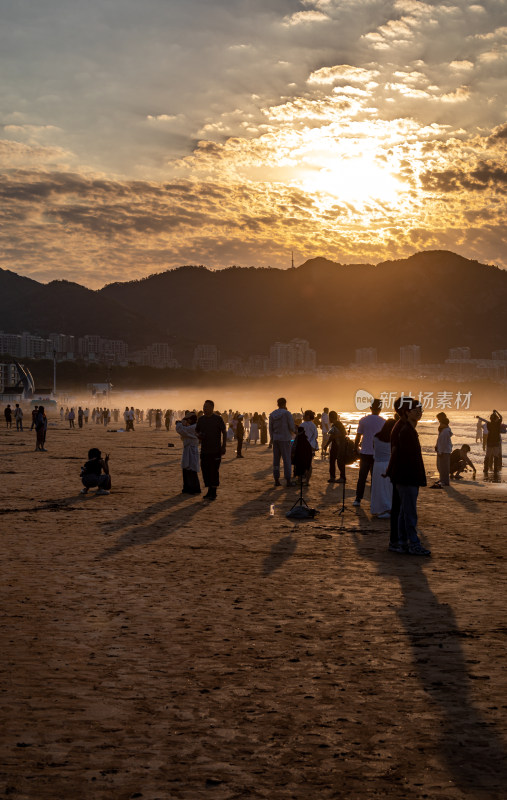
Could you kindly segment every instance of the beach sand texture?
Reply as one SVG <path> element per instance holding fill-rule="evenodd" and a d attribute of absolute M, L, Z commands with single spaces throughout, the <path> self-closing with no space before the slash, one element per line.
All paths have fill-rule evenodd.
<path fill-rule="evenodd" d="M 211 504 L 180 494 L 180 444 L 177 435 L 139 425 L 135 433 L 109 433 L 99 425 L 69 432 L 60 422 L 48 430 L 47 453 L 34 453 L 34 434 L 0 430 L 2 514 L 1 727 L 0 797 L 17 800 L 154 799 L 304 798 L 395 799 L 506 798 L 507 789 L 505 560 L 507 523 L 505 484 L 489 484 L 466 479 L 442 491 L 422 490 L 419 501 L 421 538 L 433 550 L 431 560 L 388 553 L 389 522 L 372 518 L 366 500 L 358 511 L 351 506 L 357 471 L 348 469 L 347 512 L 338 517 L 342 487 L 327 483 L 328 464 L 316 459 L 312 484 L 304 496 L 321 512 L 313 522 L 293 523 L 284 516 L 297 497 L 297 489 L 273 488 L 270 450 L 250 445 L 243 460 L 235 460 L 232 446 L 223 460 L 218 500 Z M 113 492 L 107 497 L 81 496 L 79 469 L 92 445 L 110 453 Z M 434 473 L 434 430 L 421 430 L 429 472 Z"/>

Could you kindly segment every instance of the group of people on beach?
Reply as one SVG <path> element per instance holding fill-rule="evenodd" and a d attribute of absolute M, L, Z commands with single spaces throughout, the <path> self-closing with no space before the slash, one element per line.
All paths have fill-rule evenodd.
<path fill-rule="evenodd" d="M 400 397 L 394 404 L 394 417 L 387 419 L 381 416 L 382 402 L 374 398 L 369 413 L 360 419 L 354 441 L 350 439 L 338 413 L 325 408 L 319 418 L 309 409 L 301 415 L 289 413 L 286 398 L 279 398 L 276 409 L 268 416 L 269 443 L 273 458 L 273 475 L 275 486 L 281 486 L 281 464 L 287 488 L 293 485 L 294 446 L 298 436 L 304 436 L 314 457 L 319 449 L 317 421 L 322 432 L 321 451 L 324 457 L 329 449 L 329 482 L 346 483 L 346 465 L 359 459 L 359 469 L 353 506 L 359 507 L 363 499 L 367 478 L 371 475 L 371 512 L 380 519 L 389 519 L 391 524 L 389 548 L 392 552 L 428 556 L 431 552 L 421 544 L 417 531 L 417 500 L 420 487 L 428 485 L 416 426 L 423 413 L 422 403 L 411 397 Z M 210 501 L 216 500 L 219 483 L 219 468 L 229 440 L 236 440 L 236 457 L 241 459 L 245 431 L 242 414 L 215 413 L 213 401 L 207 399 L 201 412 L 186 412 L 176 424 L 176 429 L 183 441 L 183 493 L 197 494 L 201 492 L 198 475 L 200 465 L 204 483 L 208 490 L 203 499 Z M 438 415 L 439 431 L 436 446 L 439 481 L 432 486 L 437 489 L 449 484 L 449 478 L 459 479 L 468 468 L 475 478 L 476 469 L 469 457 L 470 446 L 465 444 L 453 450 L 448 418 L 444 412 Z M 495 469 L 501 469 L 501 432 L 505 431 L 500 413 L 494 410 L 489 421 L 493 434 L 485 465 L 493 458 Z M 308 486 L 312 472 L 311 465 L 301 477 Z M 336 466 L 340 475 L 336 479 Z"/>
<path fill-rule="evenodd" d="M 282 474 L 287 487 L 294 485 L 294 462 L 296 445 L 302 436 L 310 456 L 304 472 L 299 473 L 301 484 L 309 485 L 312 474 L 312 461 L 320 449 L 321 458 L 329 458 L 329 483 L 347 483 L 346 467 L 358 460 L 359 466 L 353 506 L 361 507 L 367 480 L 371 476 L 370 511 L 379 519 L 390 520 L 389 551 L 417 555 L 429 555 L 430 551 L 421 544 L 417 531 L 417 500 L 420 487 L 428 485 L 416 428 L 423 411 L 420 401 L 403 395 L 394 402 L 394 415 L 387 419 L 381 415 L 382 402 L 374 398 L 369 413 L 360 418 L 353 441 L 337 413 L 327 407 L 318 415 L 310 409 L 292 414 L 288 409 L 286 398 L 279 398 L 275 409 L 268 415 L 259 412 L 215 411 L 213 400 L 205 400 L 202 411 L 184 411 L 150 409 L 146 412 L 128 405 L 123 413 L 126 430 L 134 430 L 134 423 L 145 422 L 160 429 L 163 419 L 167 431 L 174 425 L 183 443 L 182 461 L 183 493 L 192 495 L 201 494 L 199 471 L 207 491 L 203 500 L 215 501 L 220 483 L 220 465 L 228 445 L 235 447 L 236 459 L 244 458 L 243 445 L 260 442 L 272 449 L 272 468 L 275 487 L 281 486 Z M 477 470 L 469 456 L 471 448 L 467 443 L 453 449 L 450 421 L 443 410 L 436 416 L 439 424 L 435 448 L 438 479 L 430 488 L 441 489 L 449 485 L 451 479 L 459 480 L 467 469 L 476 477 Z M 501 414 L 494 409 L 488 420 L 477 416 L 477 431 L 487 429 L 484 464 L 485 476 L 492 468 L 495 475 L 502 469 L 502 451 L 501 434 L 507 431 Z M 108 454 L 104 458 L 98 448 L 91 448 L 81 474 L 84 495 L 92 488 L 97 488 L 97 494 L 109 494 L 111 483 Z M 46 452 L 47 418 L 44 407 L 35 405 L 31 414 L 36 437 L 35 451 Z M 77 415 L 79 428 L 90 419 L 97 424 L 120 420 L 120 411 L 96 408 L 92 412 L 79 406 Z M 18 430 L 23 430 L 23 411 L 17 403 L 14 412 L 8 404 L 4 412 L 7 427 L 11 427 L 13 416 Z M 75 410 L 61 407 L 60 418 L 74 428 Z"/>

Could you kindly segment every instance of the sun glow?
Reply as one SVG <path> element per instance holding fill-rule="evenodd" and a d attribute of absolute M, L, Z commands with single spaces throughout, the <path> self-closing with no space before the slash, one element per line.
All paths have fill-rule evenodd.
<path fill-rule="evenodd" d="M 374 201 L 391 204 L 396 202 L 401 194 L 407 187 L 387 169 L 378 165 L 374 159 L 366 157 L 338 160 L 333 160 L 332 166 L 325 166 L 307 171 L 296 183 L 307 192 L 327 194 L 346 203 L 362 204 Z"/>

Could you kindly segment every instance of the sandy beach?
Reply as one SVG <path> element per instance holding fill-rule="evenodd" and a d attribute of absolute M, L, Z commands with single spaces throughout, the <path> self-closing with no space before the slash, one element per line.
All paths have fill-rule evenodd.
<path fill-rule="evenodd" d="M 389 522 L 372 518 L 366 501 L 359 510 L 351 507 L 357 471 L 348 469 L 346 513 L 338 516 L 342 487 L 327 483 L 328 465 L 317 458 L 306 500 L 320 511 L 315 520 L 297 524 L 284 517 L 298 490 L 273 487 L 270 450 L 251 445 L 240 462 L 230 446 L 221 468 L 221 486 L 215 504 L 181 494 L 179 437 L 142 425 L 133 433 L 111 433 L 97 425 L 71 431 L 58 422 L 48 430 L 47 453 L 34 452 L 34 433 L 0 430 L 2 559 L 1 682 L 2 747 L 0 797 L 18 800 L 128 800 L 184 800 L 250 798 L 327 800 L 505 798 L 507 781 L 507 731 L 505 579 L 506 484 L 487 483 L 465 479 L 443 491 L 422 490 L 419 504 L 421 537 L 432 550 L 431 560 L 388 553 Z M 80 496 L 79 469 L 92 445 L 110 453 L 113 491 L 106 497 Z M 429 472 L 434 473 L 433 430 L 421 435 Z"/>

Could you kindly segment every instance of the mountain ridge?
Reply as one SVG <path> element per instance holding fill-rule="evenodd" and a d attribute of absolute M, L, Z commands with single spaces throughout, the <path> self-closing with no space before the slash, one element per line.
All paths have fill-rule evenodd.
<path fill-rule="evenodd" d="M 99 290 L 91 290 L 69 281 L 55 280 L 46 284 L 0 269 L 0 327 L 9 332 L 30 332 L 96 333 L 107 338 L 124 338 L 132 349 L 154 341 L 168 341 L 176 348 L 175 356 L 187 363 L 195 343 L 215 344 L 225 357 L 267 354 L 271 343 L 296 338 L 306 339 L 317 352 L 319 363 L 348 363 L 354 359 L 356 347 L 377 347 L 379 361 L 398 361 L 400 344 L 420 344 L 424 363 L 444 361 L 451 346 L 470 346 L 474 357 L 491 357 L 491 350 L 507 348 L 507 272 L 495 266 L 473 261 L 447 250 L 414 252 L 409 258 L 384 261 L 377 264 L 341 264 L 319 256 L 289 270 L 236 266 L 214 271 L 199 265 L 182 266 L 131 281 L 109 283 Z M 93 324 L 93 330 L 83 330 Z"/>

